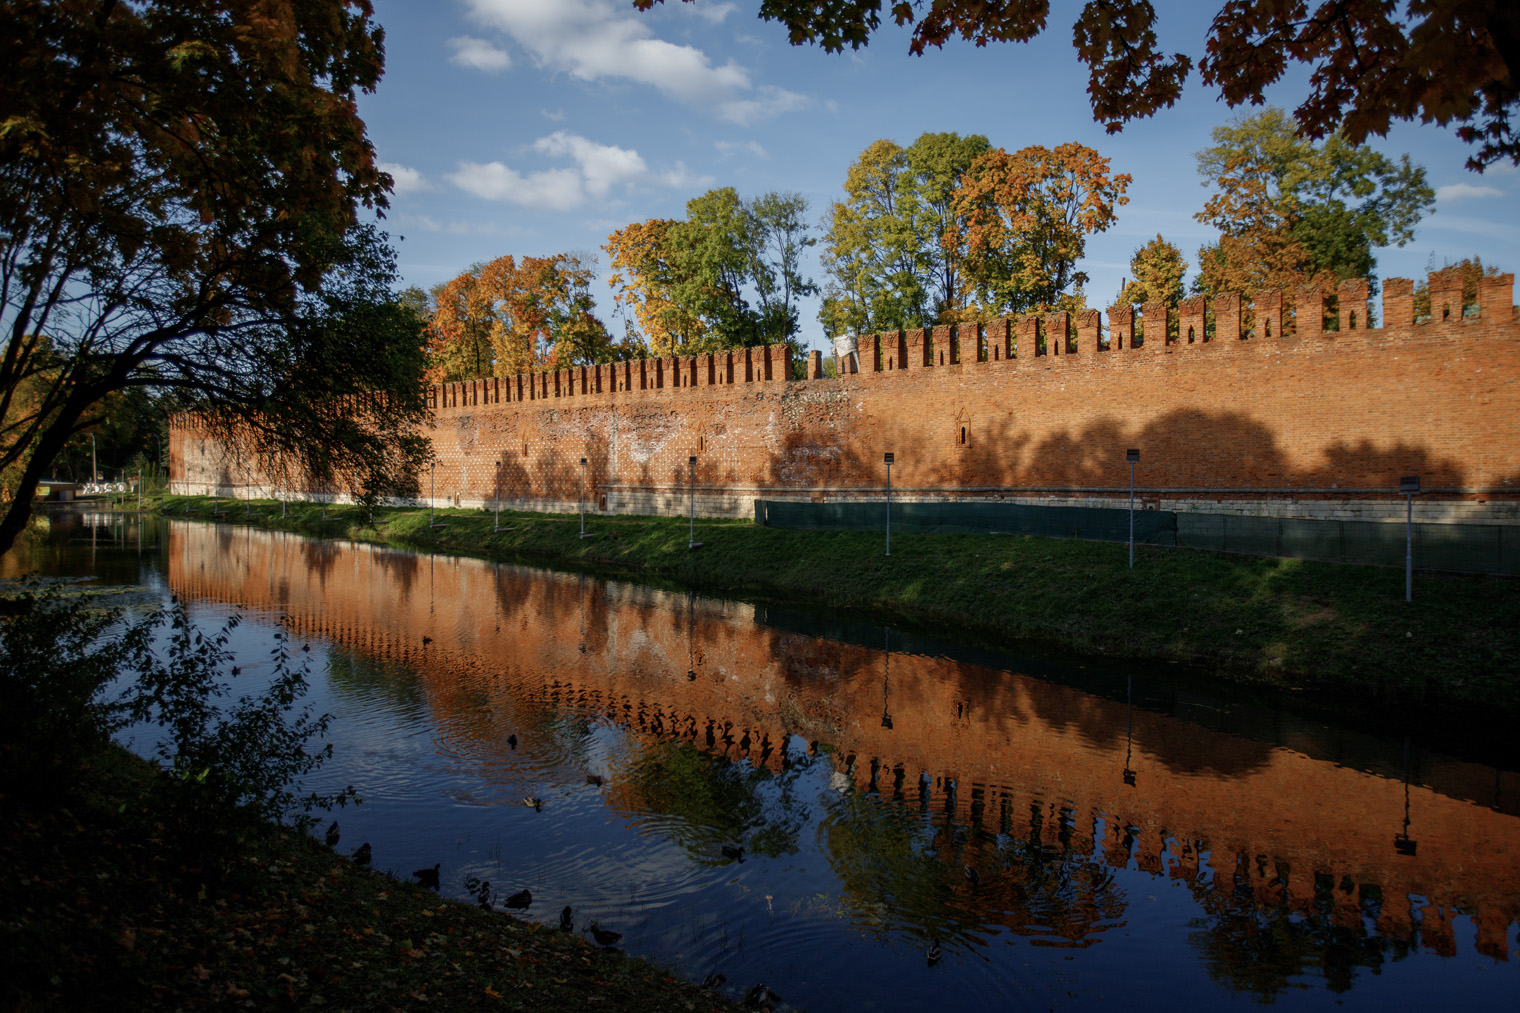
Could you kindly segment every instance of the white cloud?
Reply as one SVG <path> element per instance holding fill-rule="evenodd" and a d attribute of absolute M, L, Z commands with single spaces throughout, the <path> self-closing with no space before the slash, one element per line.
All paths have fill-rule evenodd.
<path fill-rule="evenodd" d="M 702 50 L 657 39 L 646 20 L 622 12 L 607 0 L 466 0 L 476 22 L 501 30 L 530 52 L 538 64 L 585 81 L 615 78 L 652 88 L 674 101 L 711 109 L 719 118 L 742 124 L 796 109 L 808 103 L 806 96 L 774 86 L 755 86 L 747 69 L 732 61 L 716 67 Z"/>
<path fill-rule="evenodd" d="M 764 147 L 754 140 L 747 141 L 720 141 L 714 142 L 714 147 L 721 157 L 726 159 L 742 153 L 747 153 L 763 159 L 769 157 Z"/>
<path fill-rule="evenodd" d="M 409 193 L 430 190 L 434 188 L 432 183 L 426 179 L 420 171 L 398 163 L 381 161 L 377 163 L 377 168 L 393 177 L 393 194 L 399 196 Z"/>
<path fill-rule="evenodd" d="M 1478 184 L 1462 183 L 1458 183 L 1437 187 L 1436 192 L 1437 201 L 1449 203 L 1465 199 L 1502 196 L 1504 192 L 1496 187 Z"/>
<path fill-rule="evenodd" d="M 680 9 L 688 11 L 702 18 L 712 24 L 718 24 L 725 20 L 736 8 L 736 4 L 727 2 L 714 4 L 705 2 L 694 4 L 681 4 Z"/>
<path fill-rule="evenodd" d="M 484 235 L 494 234 L 496 230 L 495 223 L 454 221 L 442 223 L 427 215 L 404 215 L 399 220 L 404 226 L 415 226 L 423 231 L 459 235 L 467 234 Z"/>
<path fill-rule="evenodd" d="M 601 199 L 605 198 L 613 185 L 637 180 L 647 175 L 647 168 L 642 158 L 634 150 L 599 144 L 561 130 L 534 142 L 533 150 L 549 155 L 573 158 L 578 165 L 585 189 L 591 196 Z"/>
<path fill-rule="evenodd" d="M 565 118 L 566 114 L 562 109 L 554 110 L 542 109 L 540 111 L 542 116 L 552 122 L 562 122 Z"/>
<path fill-rule="evenodd" d="M 1486 237 L 1499 240 L 1514 241 L 1514 228 L 1512 224 L 1499 219 L 1445 214 L 1435 214 L 1420 222 L 1421 231 L 1439 231 Z"/>
<path fill-rule="evenodd" d="M 511 59 L 507 52 L 496 47 L 486 40 L 465 36 L 448 39 L 448 44 L 455 50 L 449 61 L 458 65 L 491 73 L 498 73 L 511 67 Z"/>
<path fill-rule="evenodd" d="M 487 163 L 463 162 L 447 179 L 456 186 L 480 198 L 557 211 L 571 210 L 591 200 L 608 200 L 615 187 L 633 188 L 648 185 L 680 187 L 694 182 L 680 162 L 665 172 L 652 172 L 637 151 L 598 143 L 565 131 L 557 131 L 534 142 L 532 150 L 542 155 L 573 160 L 575 166 L 549 169 L 524 174 L 498 161 Z"/>
<path fill-rule="evenodd" d="M 459 170 L 449 176 L 450 181 L 467 192 L 487 200 L 504 201 L 551 210 L 570 210 L 584 202 L 585 196 L 578 173 L 571 169 L 550 170 L 523 175 L 499 162 L 481 163 L 461 162 Z"/>

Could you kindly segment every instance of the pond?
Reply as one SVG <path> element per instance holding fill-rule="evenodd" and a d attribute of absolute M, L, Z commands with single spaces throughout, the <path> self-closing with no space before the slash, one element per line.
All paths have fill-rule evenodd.
<path fill-rule="evenodd" d="M 593 922 L 623 934 L 622 947 L 697 981 L 717 972 L 736 999 L 759 981 L 806 1010 L 991 1009 L 1246 1005 L 1405 1008 L 1467 1000 L 1507 1005 L 1520 990 L 1520 763 L 1462 758 L 1416 738 L 1384 737 L 1255 706 L 1144 670 L 991 653 L 861 622 L 525 567 L 310 539 L 238 526 L 224 524 L 100 514 L 54 514 L 52 532 L 0 563 L 0 577 L 34 569 L 131 587 L 137 607 L 178 594 L 207 628 L 241 614 L 232 642 L 249 687 L 267 674 L 274 631 L 281 626 L 310 650 L 315 705 L 333 713 L 334 756 L 313 788 L 358 787 L 364 804 L 339 812 L 342 853 L 370 842 L 375 867 L 402 875 L 440 863 L 442 893 L 465 900 L 468 879 L 489 880 L 496 900 L 528 888 L 533 903 L 519 915 L 554 926 L 567 905 L 579 931 Z"/>

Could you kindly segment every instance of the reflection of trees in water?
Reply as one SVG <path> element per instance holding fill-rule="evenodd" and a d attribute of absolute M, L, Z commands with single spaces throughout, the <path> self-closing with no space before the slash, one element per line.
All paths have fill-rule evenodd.
<path fill-rule="evenodd" d="M 300 544 L 302 564 L 307 570 L 316 574 L 321 585 L 325 587 L 327 580 L 343 550 L 340 546 L 327 541 L 303 540 Z"/>
<path fill-rule="evenodd" d="M 779 774 L 710 754 L 690 742 L 658 739 L 648 743 L 616 778 L 615 801 L 638 814 L 652 814 L 672 818 L 664 825 L 698 861 L 716 861 L 721 844 L 740 843 L 753 855 L 775 857 L 797 851 L 799 834 L 809 817 L 794 788 L 799 769 L 795 766 Z"/>
<path fill-rule="evenodd" d="M 1317 970 L 1329 989 L 1338 993 L 1350 991 L 1358 968 L 1377 973 L 1388 959 L 1401 960 L 1415 950 L 1415 940 L 1384 937 L 1368 930 L 1381 912 L 1382 892 L 1374 885 L 1353 886 L 1348 880 L 1338 885 L 1332 876 L 1316 873 L 1313 904 L 1307 909 L 1296 909 L 1287 902 L 1286 879 L 1289 871 L 1279 863 L 1269 867 L 1263 856 L 1254 861 L 1241 853 L 1232 882 L 1205 884 L 1193 893 L 1208 914 L 1188 940 L 1198 950 L 1211 977 L 1270 1003 L 1305 975 Z M 1357 894 L 1357 908 L 1347 911 L 1352 892 Z"/>
<path fill-rule="evenodd" d="M 1113 871 L 1092 856 L 1072 851 L 1068 834 L 1063 843 L 1045 844 L 1040 841 L 1040 804 L 1033 804 L 1033 828 L 1027 837 L 992 832 L 953 818 L 937 818 L 926 808 L 926 795 L 912 809 L 869 793 L 845 795 L 823 823 L 828 858 L 847 899 L 862 920 L 887 928 L 906 926 L 928 938 L 968 940 L 994 923 L 1043 945 L 1087 947 L 1123 916 L 1127 904 L 1122 890 L 1115 885 Z M 976 873 L 974 882 L 966 871 L 968 865 Z"/>
<path fill-rule="evenodd" d="M 414 672 L 401 663 L 377 659 L 362 653 L 343 649 L 333 640 L 328 647 L 328 674 L 329 684 L 335 695 L 368 703 L 380 703 L 406 714 L 417 714 L 424 704 L 424 693 Z"/>

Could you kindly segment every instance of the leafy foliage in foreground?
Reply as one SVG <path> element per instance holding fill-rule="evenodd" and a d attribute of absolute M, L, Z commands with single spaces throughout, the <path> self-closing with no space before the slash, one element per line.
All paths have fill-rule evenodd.
<path fill-rule="evenodd" d="M 210 637 L 194 627 L 181 601 L 138 620 L 125 622 L 121 608 L 94 608 L 85 595 L 32 581 L 4 598 L 0 629 L 0 768 L 5 782 L 26 788 L 28 798 L 41 799 L 75 786 L 80 763 L 100 749 L 113 733 L 131 723 L 154 722 L 168 732 L 157 751 L 171 775 L 161 803 L 193 820 L 234 809 L 249 820 L 309 820 L 311 811 L 342 805 L 356 797 L 352 787 L 333 795 L 298 795 L 299 780 L 317 769 L 331 754 L 330 743 L 311 752 L 307 745 L 325 735 L 329 719 L 300 706 L 308 685 L 307 667 L 293 664 L 283 632 L 277 635 L 270 683 L 224 709 L 217 701 L 231 693 L 232 657 L 226 642 L 240 620 L 235 617 Z"/>
<path fill-rule="evenodd" d="M 96 756 L 85 777 L 91 789 L 67 808 L 18 806 L 0 795 L 0 865 L 9 873 L 0 879 L 0 1008 L 94 1010 L 203 1008 L 222 1005 L 256 1009 L 321 1008 L 344 1010 L 633 1009 L 697 1013 L 738 1007 L 643 962 L 591 947 L 584 940 L 455 902 L 358 867 L 296 831 L 254 823 L 218 878 L 208 878 L 192 852 L 169 845 L 198 831 L 155 805 L 169 776 L 114 747 Z"/>
<path fill-rule="evenodd" d="M 1385 135 L 1392 119 L 1454 124 L 1459 138 L 1478 147 L 1467 163 L 1476 170 L 1505 158 L 1520 163 L 1520 143 L 1510 119 L 1520 99 L 1520 70 L 1517 66 L 1520 15 L 1514 5 L 1483 0 L 1411 0 L 1407 3 L 1292 0 L 1260 3 L 1231 0 L 1219 4 L 1197 63 L 1202 80 L 1231 106 L 1262 103 L 1265 92 L 1288 72 L 1290 63 L 1303 65 L 1309 92 L 1293 114 L 1300 132 L 1316 139 L 1339 129 L 1357 144 L 1370 134 Z M 1166 53 L 1158 44 L 1156 5 L 1147 0 L 1105 0 L 1085 3 L 1070 29 L 1077 57 L 1089 67 L 1089 93 L 1095 122 L 1103 122 L 1110 133 L 1177 103 L 1196 59 L 1183 52 Z M 909 51 L 918 55 L 958 37 L 981 47 L 991 43 L 1031 41 L 1047 29 L 1050 11 L 1049 0 L 891 0 L 887 13 L 898 26 L 912 26 Z M 881 27 L 886 0 L 762 0 L 759 17 L 785 25 L 792 45 L 814 43 L 831 52 L 864 47 Z M 665 0 L 634 0 L 635 8 L 646 10 Z"/>

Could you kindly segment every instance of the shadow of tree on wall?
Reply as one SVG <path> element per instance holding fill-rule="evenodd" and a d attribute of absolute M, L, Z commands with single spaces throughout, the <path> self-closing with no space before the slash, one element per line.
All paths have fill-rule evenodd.
<path fill-rule="evenodd" d="M 1421 474 L 1426 488 L 1458 488 L 1468 480 L 1463 467 L 1430 449 L 1401 443 L 1382 448 L 1365 439 L 1354 445 L 1330 438 L 1319 449 L 1321 464 L 1295 465 L 1271 428 L 1242 413 L 1183 409 L 1135 429 L 1118 418 L 1102 417 L 1077 430 L 1052 434 L 1038 440 L 1019 424 L 1016 408 L 1002 420 L 974 423 L 968 447 L 956 448 L 947 436 L 945 447 L 927 463 L 932 485 L 1086 488 L 1117 488 L 1129 485 L 1125 450 L 1134 446 L 1142 452 L 1135 479 L 1139 487 L 1287 489 L 1308 488 L 1385 491 L 1396 487 L 1400 475 Z M 1165 482 L 1146 477 L 1165 469 Z"/>

